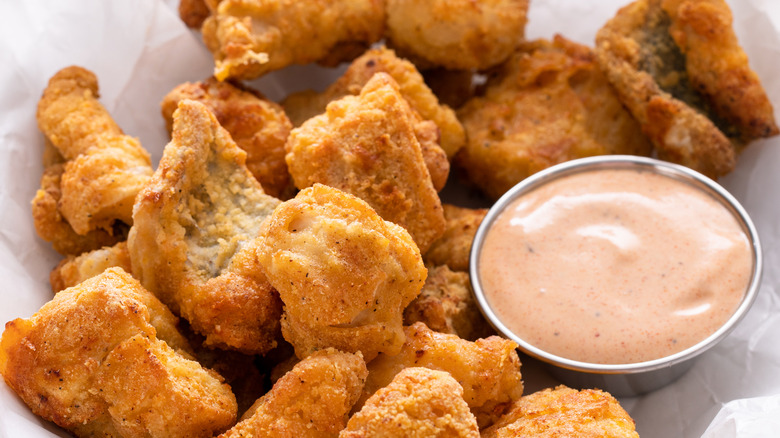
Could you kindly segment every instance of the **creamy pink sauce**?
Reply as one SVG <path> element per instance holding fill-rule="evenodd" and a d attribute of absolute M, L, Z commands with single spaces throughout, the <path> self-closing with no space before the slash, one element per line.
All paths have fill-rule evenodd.
<path fill-rule="evenodd" d="M 750 243 L 733 215 L 715 199 L 686 183 L 651 172 L 630 170 L 597 170 L 564 177 L 515 199 L 496 219 L 486 236 L 479 260 L 479 271 L 482 287 L 492 310 L 511 331 L 538 348 L 565 358 L 592 363 L 625 364 L 657 359 L 688 348 L 714 333 L 733 313 L 741 302 L 750 280 L 753 262 Z"/>

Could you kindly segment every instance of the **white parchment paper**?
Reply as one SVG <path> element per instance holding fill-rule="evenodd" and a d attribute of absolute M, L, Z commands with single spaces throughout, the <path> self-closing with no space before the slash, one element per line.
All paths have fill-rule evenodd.
<path fill-rule="evenodd" d="M 177 0 L 57 0 L 0 1 L 0 182 L 0 323 L 31 315 L 52 296 L 47 275 L 61 257 L 37 237 L 32 223 L 30 201 L 39 185 L 43 139 L 35 120 L 36 104 L 48 80 L 57 70 L 76 63 L 97 73 L 102 101 L 126 133 L 138 137 L 157 163 L 168 140 L 158 106 L 162 96 L 180 82 L 201 80 L 211 74 L 212 62 L 197 33 L 187 30 L 176 15 Z M 641 437 L 699 437 L 707 430 L 707 437 L 776 436 L 780 389 L 780 138 L 753 143 L 741 156 L 737 170 L 720 182 L 741 201 L 753 218 L 762 240 L 765 264 L 762 287 L 754 307 L 732 335 L 702 357 L 690 372 L 672 385 L 642 397 L 620 400 L 635 420 Z M 780 108 L 780 2 L 773 0 L 730 0 L 737 33 L 776 108 Z M 527 36 L 550 38 L 555 32 L 592 46 L 597 29 L 629 0 L 532 0 Z M 0 437 L 38 437 L 69 436 L 58 428 L 34 416 L 5 384 L 0 382 Z M 308 88 L 320 89 L 335 78 L 339 72 L 307 67 L 296 67 L 272 74 L 254 83 L 270 98 L 278 100 L 288 92 Z M 537 389 L 554 383 L 538 364 L 528 363 L 523 370 L 527 388 Z"/>

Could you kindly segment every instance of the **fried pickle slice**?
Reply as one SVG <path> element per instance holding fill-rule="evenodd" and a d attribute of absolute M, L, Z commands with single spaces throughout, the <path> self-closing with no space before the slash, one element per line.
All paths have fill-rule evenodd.
<path fill-rule="evenodd" d="M 209 437 L 226 429 L 235 421 L 236 411 L 235 397 L 219 375 L 188 359 L 190 347 L 175 327 L 176 318 L 165 306 L 128 274 L 118 268 L 111 268 L 102 274 L 61 292 L 29 319 L 17 319 L 6 324 L 0 343 L 0 371 L 6 382 L 36 414 L 80 436 Z"/>
<path fill-rule="evenodd" d="M 638 0 L 621 9 L 597 34 L 596 49 L 598 60 L 621 100 L 641 124 L 644 132 L 653 142 L 660 158 L 687 166 L 714 178 L 727 174 L 735 167 L 737 151 L 754 139 L 772 136 L 778 133 L 771 104 L 757 76 L 749 67 L 747 57 L 738 43 L 732 27 L 732 16 L 727 4 L 721 0 Z"/>
<path fill-rule="evenodd" d="M 436 265 L 446 265 L 451 269 L 457 271 L 468 271 L 471 246 L 478 228 L 487 213 L 488 209 L 478 209 L 464 208 L 449 204 L 442 204 L 446 225 L 444 233 L 435 241 L 424 255 L 425 263 Z"/>
<path fill-rule="evenodd" d="M 445 372 L 418 367 L 404 369 L 398 373 L 386 387 L 380 389 L 369 398 L 360 410 L 351 417 L 345 430 L 339 434 L 339 438 L 390 438 L 402 436 L 407 438 L 460 437 L 479 438 L 479 432 L 476 420 L 463 398 L 463 389 L 454 378 Z"/>
<path fill-rule="evenodd" d="M 105 247 L 75 256 L 71 255 L 62 260 L 50 273 L 50 281 L 52 289 L 55 293 L 78 284 L 101 273 L 111 267 L 119 267 L 129 273 L 133 272 L 129 253 L 126 242 L 120 242 L 113 246 Z"/>
<path fill-rule="evenodd" d="M 294 188 L 290 179 L 285 160 L 284 145 L 292 126 L 284 111 L 279 105 L 268 100 L 253 90 L 225 82 L 220 82 L 211 77 L 201 82 L 181 84 L 168 93 L 161 102 L 161 108 L 169 133 L 173 125 L 173 114 L 182 100 L 189 99 L 203 103 L 213 112 L 221 126 L 227 130 L 237 145 L 247 153 L 246 165 L 261 185 L 267 194 L 280 199 L 289 199 L 294 193 Z"/>
<path fill-rule="evenodd" d="M 556 36 L 553 41 L 540 40 L 524 44 L 488 81 L 485 95 L 471 100 L 458 111 L 468 135 L 468 142 L 458 158 L 458 163 L 466 170 L 468 177 L 490 197 L 496 199 L 517 183 L 534 173 L 556 164 L 576 158 L 607 154 L 649 155 L 653 147 L 642 133 L 639 125 L 624 107 L 596 62 L 593 52 L 587 47 Z"/>
<path fill-rule="evenodd" d="M 349 413 L 359 395 L 367 374 L 366 366 L 360 353 L 355 354 L 342 352 L 331 348 L 316 352 L 301 361 L 275 383 L 271 391 L 259 399 L 236 426 L 219 436 L 222 438 L 242 437 L 247 438 L 258 437 L 335 438 L 346 425 Z"/>
<path fill-rule="evenodd" d="M 134 273 L 145 287 L 154 293 L 176 313 L 188 321 L 195 332 L 205 336 L 207 346 L 237 350 L 249 354 L 262 354 L 275 347 L 282 305 L 278 295 L 265 278 L 255 252 L 260 224 L 280 202 L 265 193 L 244 164 L 246 155 L 232 140 L 228 132 L 221 127 L 214 116 L 202 103 L 184 99 L 174 115 L 172 140 L 165 148 L 160 164 L 152 179 L 139 195 L 135 206 L 134 225 L 130 232 L 128 243 Z"/>
<path fill-rule="evenodd" d="M 214 76 L 221 81 L 229 78 L 248 80 L 293 64 L 304 64 L 324 60 L 331 65 L 353 58 L 383 36 L 385 15 L 384 1 L 374 0 L 340 0 L 336 1 L 316 0 L 307 1 L 283 0 L 222 0 L 211 15 L 203 24 L 202 31 L 204 42 L 213 55 L 215 62 Z"/>
<path fill-rule="evenodd" d="M 317 184 L 300 192 L 295 198 L 280 205 L 263 225 L 259 257 L 271 283 L 278 290 L 284 304 L 282 331 L 285 339 L 293 345 L 299 358 L 303 358 L 319 349 L 331 347 L 350 352 L 360 351 L 366 360 L 372 360 L 380 351 L 393 355 L 399 351 L 404 341 L 402 310 L 417 296 L 426 278 L 426 271 L 417 247 L 404 229 L 379 217 L 366 202 L 337 189 Z"/>
<path fill-rule="evenodd" d="M 463 396 L 481 428 L 490 425 L 508 409 L 510 405 L 522 395 L 523 388 L 519 359 L 514 342 L 495 336 L 470 342 L 453 335 L 434 332 L 423 323 L 419 322 L 405 328 L 406 340 L 399 354 L 395 355 L 381 354 L 368 364 L 369 374 L 358 407 L 380 388 L 386 387 L 401 370 L 411 367 L 422 367 L 447 372 L 454 377 L 463 388 Z"/>
<path fill-rule="evenodd" d="M 555 390 L 549 388 L 520 398 L 512 407 L 510 411 L 490 427 L 482 431 L 482 438 L 505 438 L 530 436 L 544 438 L 561 437 L 594 438 L 598 437 L 621 438 L 638 438 L 635 428 L 635 423 L 620 405 L 618 401 L 608 393 L 593 389 L 588 389 L 579 391 L 559 385 Z"/>
<path fill-rule="evenodd" d="M 414 133 L 412 112 L 392 77 L 384 73 L 377 73 L 369 81 L 358 96 L 346 96 L 329 104 L 326 113 L 308 120 L 300 127 L 293 130 L 286 145 L 288 166 L 296 186 L 303 188 L 319 183 L 338 188 L 365 200 L 381 217 L 404 227 L 423 253 L 444 230 L 445 223 L 440 200 L 432 182 L 421 152 L 420 145 Z"/>

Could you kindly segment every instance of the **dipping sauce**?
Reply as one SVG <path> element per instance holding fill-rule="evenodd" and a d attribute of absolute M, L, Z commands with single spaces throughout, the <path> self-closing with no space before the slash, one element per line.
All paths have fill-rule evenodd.
<path fill-rule="evenodd" d="M 646 170 L 624 169 L 598 169 L 563 176 L 521 195 L 500 212 L 486 234 L 479 256 L 479 274 L 482 290 L 491 309 L 504 325 L 523 340 L 549 353 L 577 361 L 604 364 L 630 364 L 661 358 L 695 345 L 719 329 L 732 315 L 740 304 L 751 280 L 753 260 L 749 239 L 732 213 L 716 199 L 698 188 L 668 176 Z"/>

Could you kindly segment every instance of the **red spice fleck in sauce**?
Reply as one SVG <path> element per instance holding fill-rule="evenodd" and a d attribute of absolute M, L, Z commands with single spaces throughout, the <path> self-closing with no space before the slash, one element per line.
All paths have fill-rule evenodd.
<path fill-rule="evenodd" d="M 681 181 L 652 172 L 623 169 L 606 169 L 568 175 L 516 198 L 496 219 L 485 237 L 479 260 L 479 272 L 482 288 L 492 310 L 507 328 L 532 345 L 555 355 L 584 362 L 608 364 L 628 364 L 660 358 L 683 350 L 705 339 L 727 321 L 739 305 L 750 281 L 753 261 L 749 240 L 732 214 L 711 196 Z"/>

